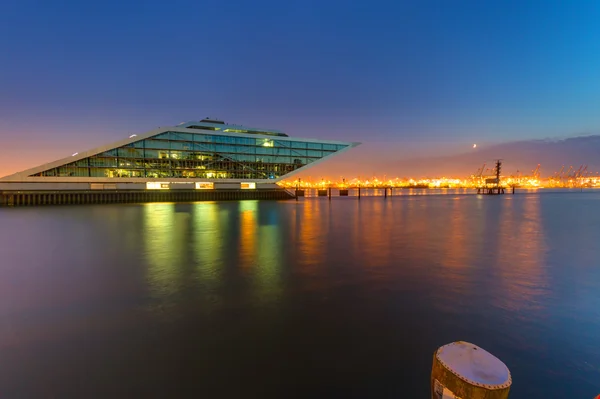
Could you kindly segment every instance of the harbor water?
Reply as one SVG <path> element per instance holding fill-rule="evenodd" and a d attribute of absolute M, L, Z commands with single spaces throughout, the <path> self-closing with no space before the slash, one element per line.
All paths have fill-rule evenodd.
<path fill-rule="evenodd" d="M 0 208 L 0 398 L 204 397 L 208 398 L 299 397 L 429 398 L 432 353 L 440 346 L 460 339 L 475 343 L 501 359 L 512 372 L 511 399 L 562 398 L 592 398 L 600 392 L 600 192 L 519 192 L 515 195 L 483 196 L 448 191 L 445 195 L 401 195 L 390 197 L 303 198 L 298 201 L 248 201 L 129 204 Z"/>

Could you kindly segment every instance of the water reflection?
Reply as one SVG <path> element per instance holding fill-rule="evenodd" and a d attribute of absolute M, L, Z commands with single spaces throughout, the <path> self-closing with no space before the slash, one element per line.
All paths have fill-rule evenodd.
<path fill-rule="evenodd" d="M 497 239 L 498 243 L 497 254 L 494 271 L 494 276 L 497 283 L 504 286 L 503 295 L 494 298 L 498 306 L 512 311 L 528 309 L 539 309 L 543 304 L 542 298 L 546 295 L 547 276 L 544 270 L 545 252 L 544 234 L 541 225 L 541 213 L 539 196 L 532 196 L 525 199 L 521 198 L 517 200 L 507 199 L 502 202 L 501 213 L 502 217 L 498 229 Z"/>
<path fill-rule="evenodd" d="M 283 243 L 286 238 L 282 234 L 281 228 L 283 221 L 279 219 L 280 213 L 278 209 L 271 207 L 261 207 L 259 201 L 244 201 L 239 203 L 240 225 L 240 268 L 251 270 L 253 285 L 253 295 L 262 302 L 276 302 L 282 292 L 281 275 L 283 267 L 284 247 Z"/>
<path fill-rule="evenodd" d="M 175 212 L 175 204 L 171 203 L 144 204 L 144 251 L 148 265 L 147 278 L 152 297 L 159 299 L 166 299 L 178 291 L 178 276 L 179 268 L 186 245 L 186 241 L 183 233 L 186 227 L 178 225 Z"/>
<path fill-rule="evenodd" d="M 259 227 L 258 232 L 257 260 L 258 268 L 254 279 L 256 295 L 264 302 L 269 302 L 276 303 L 283 291 L 281 275 L 283 272 L 283 256 L 284 238 L 281 234 L 279 225 L 265 225 Z"/>
<path fill-rule="evenodd" d="M 226 234 L 228 233 L 227 214 L 217 203 L 211 202 L 205 203 L 197 203 L 192 205 L 193 225 L 193 251 L 196 268 L 196 280 L 200 288 L 204 289 L 207 295 L 214 295 L 223 274 L 224 262 L 227 245 Z"/>
<path fill-rule="evenodd" d="M 257 237 L 257 221 L 258 201 L 243 201 L 239 203 L 240 221 L 240 266 L 243 268 L 249 268 L 255 265 L 256 259 L 257 247 L 256 249 Z"/>
<path fill-rule="evenodd" d="M 323 214 L 321 208 L 327 205 L 325 201 L 313 200 L 304 202 L 302 207 L 296 214 L 296 218 L 295 222 L 297 242 L 297 260 L 299 264 L 299 272 L 303 274 L 316 275 L 319 271 L 319 266 L 324 261 L 326 244 L 326 227 L 328 224 L 329 213 Z"/>
<path fill-rule="evenodd" d="M 0 315 L 0 386 L 7 397 L 43 397 L 49 383 L 59 397 L 87 397 L 86 392 L 73 392 L 73 379 L 90 381 L 90 386 L 103 388 L 108 380 L 131 391 L 153 393 L 157 385 L 166 396 L 182 385 L 203 390 L 206 396 L 240 397 L 239 392 L 223 394 L 235 379 L 251 397 L 264 395 L 265 383 L 246 371 L 252 369 L 277 381 L 270 396 L 283 397 L 298 386 L 297 381 L 334 381 L 340 396 L 386 396 L 380 386 L 390 386 L 407 397 L 425 397 L 433 349 L 454 339 L 470 339 L 498 354 L 510 366 L 515 382 L 515 397 L 592 397 L 597 393 L 600 338 L 597 284 L 600 279 L 600 229 L 599 194 L 548 195 L 535 193 L 511 196 L 410 196 L 316 199 L 296 201 L 235 202 L 11 209 L 4 210 L 0 232 Z M 180 370 L 172 367 L 184 352 L 203 374 L 181 380 Z M 397 374 L 415 374 L 414 383 L 398 383 Z M 131 369 L 147 369 L 149 363 L 155 374 L 132 376 Z M 296 369 L 316 358 L 325 360 L 320 367 Z M 349 375 L 360 376 L 361 386 L 345 384 Z"/>
<path fill-rule="evenodd" d="M 392 255 L 393 245 L 391 241 L 395 227 L 393 220 L 393 213 L 392 208 L 394 204 L 390 201 L 366 201 L 363 203 L 359 204 L 357 224 L 359 235 L 358 243 L 364 256 L 364 265 L 367 267 L 376 267 L 389 266 Z"/>

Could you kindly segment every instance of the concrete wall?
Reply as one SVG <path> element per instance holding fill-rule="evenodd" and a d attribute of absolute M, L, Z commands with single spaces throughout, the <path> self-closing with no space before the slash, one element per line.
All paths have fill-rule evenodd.
<path fill-rule="evenodd" d="M 195 183 L 172 183 L 169 185 L 170 189 L 177 190 L 182 190 L 180 189 L 189 190 L 194 190 L 195 188 Z"/>
<path fill-rule="evenodd" d="M 83 190 L 90 190 L 90 183 L 22 183 L 0 183 L 0 191 L 33 191 L 37 190 L 56 191 Z"/>
<path fill-rule="evenodd" d="M 82 191 L 91 190 L 95 191 L 106 190 L 146 190 L 146 182 L 104 182 L 88 181 L 86 182 L 74 182 L 70 183 L 64 182 L 0 182 L 0 191 Z M 195 182 L 185 181 L 179 181 L 177 182 L 169 182 L 169 188 L 172 190 L 195 190 Z M 225 189 L 223 190 L 240 189 L 240 182 L 221 182 L 215 181 L 214 185 L 215 190 Z M 283 189 L 275 183 L 268 183 L 256 182 L 256 189 L 268 189 L 270 190 Z"/>
<path fill-rule="evenodd" d="M 215 182 L 214 187 L 216 189 L 240 189 L 240 183 L 219 183 Z"/>
<path fill-rule="evenodd" d="M 144 183 L 117 183 L 116 185 L 116 189 L 119 190 L 145 190 L 146 188 L 146 184 Z"/>

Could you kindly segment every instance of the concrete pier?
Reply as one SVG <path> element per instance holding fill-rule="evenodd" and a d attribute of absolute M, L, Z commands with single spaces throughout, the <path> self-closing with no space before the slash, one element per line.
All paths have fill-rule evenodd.
<path fill-rule="evenodd" d="M 284 190 L 189 190 L 123 191 L 104 191 L 63 191 L 47 192 L 33 191 L 29 192 L 23 191 L 0 191 L 0 206 L 26 206 L 59 205 L 97 204 L 122 203 L 172 202 L 216 201 L 229 200 L 277 200 L 294 199 L 293 195 Z"/>

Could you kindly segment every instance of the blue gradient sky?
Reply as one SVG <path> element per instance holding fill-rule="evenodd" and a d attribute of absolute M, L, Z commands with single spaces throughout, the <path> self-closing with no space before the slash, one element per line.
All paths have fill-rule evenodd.
<path fill-rule="evenodd" d="M 209 116 L 252 126 L 281 129 L 295 136 L 360 141 L 366 144 L 341 157 L 338 165 L 351 169 L 357 158 L 367 163 L 376 158 L 454 153 L 466 150 L 474 141 L 483 145 L 514 140 L 597 133 L 600 126 L 600 2 L 594 1 L 275 1 L 56 1 L 3 0 L 0 9 L 0 176 L 154 128 Z"/>

